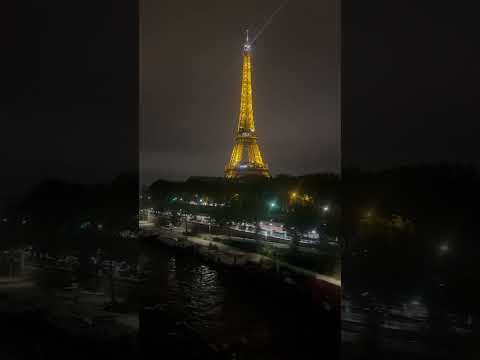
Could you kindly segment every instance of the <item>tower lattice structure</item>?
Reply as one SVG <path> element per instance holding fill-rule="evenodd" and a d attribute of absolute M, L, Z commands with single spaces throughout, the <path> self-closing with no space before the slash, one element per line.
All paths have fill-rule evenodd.
<path fill-rule="evenodd" d="M 246 41 L 243 47 L 243 62 L 241 88 L 241 93 L 240 110 L 237 129 L 236 130 L 233 149 L 229 161 L 225 167 L 225 178 L 235 178 L 248 175 L 258 175 L 268 177 L 270 176 L 268 168 L 264 162 L 260 151 L 255 130 L 252 95 L 251 66 L 251 45 L 248 38 L 248 30 Z"/>

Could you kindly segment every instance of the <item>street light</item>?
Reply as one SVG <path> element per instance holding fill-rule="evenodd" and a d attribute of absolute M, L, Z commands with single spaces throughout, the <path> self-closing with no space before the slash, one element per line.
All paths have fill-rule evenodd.
<path fill-rule="evenodd" d="M 439 246 L 439 251 L 441 255 L 446 254 L 450 249 L 448 243 L 444 243 Z"/>
<path fill-rule="evenodd" d="M 323 207 L 323 212 L 328 212 L 329 211 L 329 207 L 330 206 L 326 205 L 324 206 Z"/>
<path fill-rule="evenodd" d="M 311 202 L 312 200 L 312 196 L 308 195 L 309 194 L 305 194 L 303 197 L 303 200 L 306 202 Z"/>
<path fill-rule="evenodd" d="M 275 201 L 271 201 L 269 205 L 271 209 L 275 208 L 277 206 Z"/>

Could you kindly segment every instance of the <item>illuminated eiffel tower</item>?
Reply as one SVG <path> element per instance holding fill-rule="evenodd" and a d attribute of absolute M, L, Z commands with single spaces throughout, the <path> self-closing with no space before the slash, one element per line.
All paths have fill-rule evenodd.
<path fill-rule="evenodd" d="M 237 130 L 235 135 L 234 144 L 230 159 L 225 168 L 225 178 L 235 178 L 250 175 L 258 175 L 268 177 L 270 176 L 268 168 L 264 162 L 258 145 L 255 130 L 253 111 L 251 73 L 251 45 L 248 38 L 248 29 L 247 34 L 246 41 L 243 47 L 243 63 L 241 89 L 241 94 L 240 111 Z"/>

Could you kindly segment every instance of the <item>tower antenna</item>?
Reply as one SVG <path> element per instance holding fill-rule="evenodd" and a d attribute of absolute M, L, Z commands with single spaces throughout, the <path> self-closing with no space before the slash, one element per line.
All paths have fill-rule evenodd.
<path fill-rule="evenodd" d="M 248 29 L 247 27 L 246 32 L 246 39 L 243 49 L 244 47 L 244 51 L 250 51 L 251 47 L 251 43 L 249 42 Z"/>

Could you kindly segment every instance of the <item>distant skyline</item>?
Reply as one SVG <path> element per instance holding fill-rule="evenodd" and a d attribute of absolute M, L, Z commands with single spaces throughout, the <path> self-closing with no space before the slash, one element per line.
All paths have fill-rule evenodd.
<path fill-rule="evenodd" d="M 193 175 L 222 176 L 233 145 L 233 138 L 239 115 L 242 49 L 246 28 L 252 37 L 281 2 L 272 0 L 259 2 L 251 0 L 241 2 L 191 1 L 182 2 L 145 0 L 143 7 L 141 58 L 141 99 L 143 111 L 140 123 L 140 168 L 142 183 L 150 183 L 158 178 L 181 180 Z M 320 1 L 289 1 L 254 44 L 252 54 L 254 115 L 260 147 L 272 174 L 288 173 L 294 175 L 321 172 L 340 172 L 339 63 L 338 5 L 336 0 Z"/>

